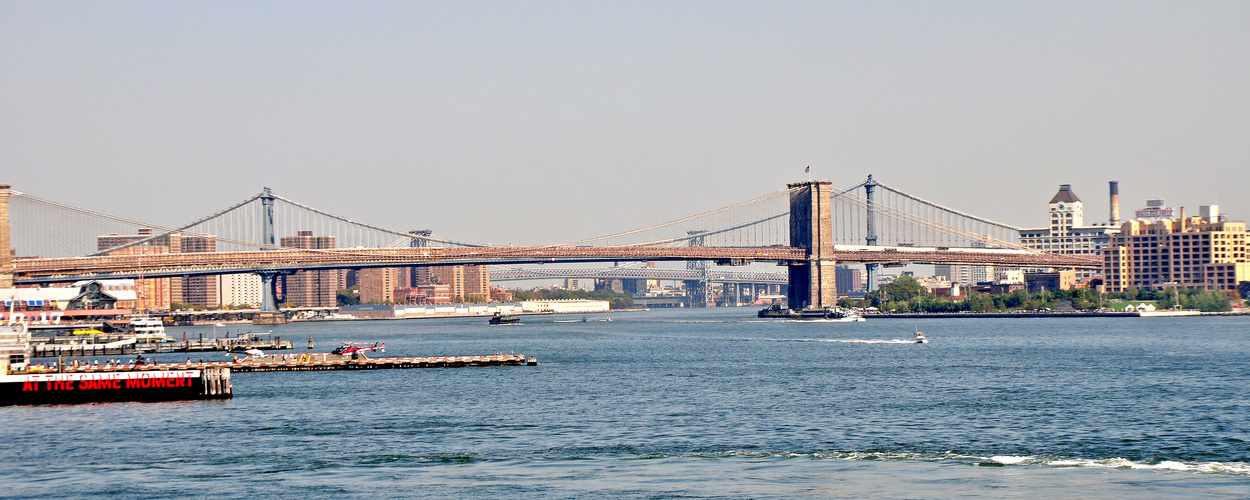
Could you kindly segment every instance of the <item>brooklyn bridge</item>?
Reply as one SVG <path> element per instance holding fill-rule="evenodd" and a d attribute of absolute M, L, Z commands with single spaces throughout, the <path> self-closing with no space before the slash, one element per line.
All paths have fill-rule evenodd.
<path fill-rule="evenodd" d="M 275 194 L 269 189 L 199 219 L 177 226 L 161 226 L 69 205 L 0 186 L 0 260 L 0 285 L 64 283 L 87 279 L 183 277 L 241 273 L 258 273 L 265 282 L 262 310 L 278 311 L 273 296 L 274 277 L 302 270 L 469 264 L 488 265 L 682 261 L 695 281 L 715 276 L 712 266 L 738 266 L 769 261 L 782 266 L 792 307 L 823 308 L 836 303 L 835 265 L 865 264 L 869 283 L 875 283 L 877 267 L 911 264 L 970 264 L 1063 269 L 1093 269 L 1101 266 L 1098 256 L 1043 253 L 1019 245 L 1019 228 L 953 209 L 869 178 L 845 189 L 826 181 L 799 181 L 776 191 L 702 213 L 630 230 L 568 242 L 536 246 L 495 246 L 434 236 L 436 231 L 390 229 L 332 214 Z M 215 251 L 148 254 L 123 250 L 173 236 L 213 238 Z M 293 235 L 300 231 L 335 237 L 335 248 L 298 249 L 279 246 L 278 235 Z M 96 237 L 113 232 L 130 232 L 137 228 L 152 228 L 151 236 L 100 249 Z M 16 249 L 17 258 L 10 260 L 10 247 Z"/>

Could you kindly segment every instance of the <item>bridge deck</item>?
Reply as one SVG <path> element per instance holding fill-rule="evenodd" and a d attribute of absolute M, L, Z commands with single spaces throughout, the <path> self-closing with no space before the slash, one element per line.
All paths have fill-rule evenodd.
<path fill-rule="evenodd" d="M 570 262 L 706 260 L 741 263 L 756 261 L 801 262 L 807 258 L 804 249 L 787 247 L 544 247 L 396 248 L 219 252 L 83 257 L 15 260 L 15 279 L 20 283 L 42 283 L 90 278 L 133 277 L 165 277 L 291 270 L 469 264 L 512 264 Z M 1019 250 L 922 248 L 918 247 L 846 247 L 835 249 L 833 256 L 840 263 L 856 264 L 905 262 L 943 264 L 983 264 L 1096 269 L 1101 267 L 1101 257 L 1096 255 L 1068 255 L 1037 253 Z"/>

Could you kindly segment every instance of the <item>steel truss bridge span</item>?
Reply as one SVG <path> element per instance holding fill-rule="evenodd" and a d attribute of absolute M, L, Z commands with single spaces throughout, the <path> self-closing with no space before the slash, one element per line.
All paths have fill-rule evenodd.
<path fill-rule="evenodd" d="M 772 261 L 784 264 L 802 263 L 808 257 L 805 249 L 788 247 L 543 247 L 393 248 L 247 251 L 105 256 L 15 260 L 14 282 L 24 284 L 41 284 L 91 279 L 172 277 L 256 272 L 267 273 L 322 269 L 346 269 L 435 265 L 481 264 L 518 264 L 629 261 L 711 261 L 723 264 L 743 264 L 759 261 Z M 955 249 L 924 247 L 836 246 L 832 256 L 838 264 L 876 263 L 985 264 L 1025 267 L 1100 268 L 1101 260 L 1098 256 L 1049 254 L 1007 249 Z"/>
<path fill-rule="evenodd" d="M 15 262 L 15 282 L 25 284 L 53 283 L 86 279 L 153 278 L 243 273 L 253 272 L 264 273 L 305 270 L 476 264 L 520 264 L 628 261 L 713 261 L 726 264 L 743 264 L 756 261 L 790 262 L 805 259 L 803 249 L 785 247 L 744 248 L 706 247 L 544 247 L 499 247 L 435 248 L 431 247 L 253 251 L 101 256 L 40 259 L 20 259 Z"/>
<path fill-rule="evenodd" d="M 576 269 L 565 268 L 561 269 L 518 269 L 491 271 L 491 281 L 505 281 L 559 279 L 637 279 L 679 281 L 706 281 L 720 283 L 750 283 L 783 285 L 788 283 L 788 274 L 784 272 L 750 272 L 709 270 L 705 273 L 690 269 L 627 268 Z"/>
<path fill-rule="evenodd" d="M 1028 250 L 980 248 L 957 248 L 900 246 L 895 247 L 858 245 L 834 245 L 833 250 L 837 264 L 935 264 L 990 265 L 1012 267 L 1029 267 L 1042 268 L 1049 267 L 1071 269 L 1101 269 L 1103 263 L 1101 255 L 1059 254 L 1045 253 Z"/>

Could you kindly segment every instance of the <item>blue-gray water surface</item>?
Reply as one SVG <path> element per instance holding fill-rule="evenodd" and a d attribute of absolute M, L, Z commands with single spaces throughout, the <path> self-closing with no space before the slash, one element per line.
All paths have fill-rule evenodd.
<path fill-rule="evenodd" d="M 342 341 L 386 342 L 386 356 L 459 355 L 516 352 L 538 357 L 539 366 L 324 372 L 236 373 L 234 400 L 218 402 L 130 403 L 0 408 L 7 455 L 0 472 L 1 496 L 243 497 L 510 496 L 552 498 L 609 497 L 1098 497 L 1247 497 L 1250 488 L 1250 317 L 869 320 L 858 324 L 756 320 L 753 308 L 632 312 L 587 317 L 527 316 L 519 326 L 486 326 L 486 318 L 298 323 L 272 328 L 302 349 L 311 334 L 322 353 Z M 171 328 L 171 334 L 211 335 L 212 327 Z M 908 343 L 915 327 L 925 331 L 930 344 Z"/>

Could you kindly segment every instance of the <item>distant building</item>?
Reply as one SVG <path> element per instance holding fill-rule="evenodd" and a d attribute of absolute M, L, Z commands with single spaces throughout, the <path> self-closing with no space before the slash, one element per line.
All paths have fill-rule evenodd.
<path fill-rule="evenodd" d="M 606 278 L 595 279 L 595 290 L 610 290 L 614 292 L 624 292 L 625 288 L 624 281 L 620 279 Z"/>
<path fill-rule="evenodd" d="M 999 268 L 995 270 L 994 277 L 994 284 L 1025 284 L 1023 271 L 1017 268 Z"/>
<path fill-rule="evenodd" d="M 333 307 L 337 305 L 337 294 L 339 282 L 339 272 L 335 270 L 301 270 L 284 278 L 284 291 L 286 303 L 292 306 L 315 307 Z M 298 231 L 297 235 L 280 238 L 280 245 L 285 248 L 298 249 L 335 249 L 335 236 L 315 236 L 312 231 Z"/>
<path fill-rule="evenodd" d="M 181 297 L 182 278 L 142 278 L 133 280 L 133 289 L 137 296 L 135 303 L 130 307 L 142 311 L 169 311 L 173 296 Z M 146 255 L 165 254 L 169 253 L 169 247 L 145 243 L 110 252 L 110 255 Z M 172 293 L 175 288 L 180 291 L 176 294 Z"/>
<path fill-rule="evenodd" d="M 390 304 L 396 301 L 396 290 L 400 273 L 398 268 L 366 268 L 358 271 L 359 283 L 359 298 L 361 303 L 370 304 Z"/>
<path fill-rule="evenodd" d="M 993 281 L 995 278 L 995 267 L 982 265 L 959 265 L 939 264 L 934 266 L 934 277 L 956 283 L 971 285 Z"/>
<path fill-rule="evenodd" d="M 97 251 L 103 251 L 151 238 L 140 245 L 111 251 L 110 255 L 123 255 L 165 253 L 186 253 L 213 252 L 217 250 L 216 237 L 212 235 L 191 235 L 175 233 L 154 237 L 152 228 L 139 228 L 137 234 L 129 235 L 112 234 L 97 236 Z M 169 293 L 168 303 L 183 303 L 202 306 L 215 306 L 220 302 L 217 296 L 218 284 L 214 276 L 190 276 L 174 278 L 158 278 L 153 281 L 139 284 L 138 289 L 143 292 Z M 163 304 L 163 296 L 147 295 L 141 309 L 168 310 L 169 304 Z M 150 249 L 162 248 L 165 250 L 132 250 L 141 247 L 146 247 Z"/>
<path fill-rule="evenodd" d="M 464 290 L 461 296 L 465 300 L 471 302 L 489 302 L 491 296 L 490 273 L 489 266 L 483 265 L 470 265 L 464 266 Z"/>
<path fill-rule="evenodd" d="M 1148 289 L 1170 288 L 1174 286 L 1190 289 L 1221 290 L 1235 290 L 1241 281 L 1250 281 L 1250 259 L 1247 255 L 1248 239 L 1244 222 L 1226 222 L 1216 213 L 1207 212 L 1211 218 L 1186 217 L 1182 207 L 1179 218 L 1151 221 L 1135 220 L 1124 222 L 1120 232 L 1103 252 L 1106 291 L 1123 291 L 1129 288 Z"/>
<path fill-rule="evenodd" d="M 435 284 L 448 286 L 451 300 L 457 302 L 468 302 L 472 301 L 485 302 L 490 301 L 490 277 L 489 266 L 481 265 L 456 265 L 454 266 L 439 266 L 417 267 L 414 275 L 418 286 L 430 285 Z"/>
<path fill-rule="evenodd" d="M 263 283 L 260 275 L 249 273 L 240 273 L 238 274 L 228 274 L 217 276 L 219 304 L 222 307 L 258 307 L 262 301 L 262 289 Z"/>
<path fill-rule="evenodd" d="M 67 302 L 67 309 L 116 309 L 135 308 L 138 298 L 135 286 L 140 280 L 91 280 L 75 282 L 72 286 L 80 291 Z"/>
<path fill-rule="evenodd" d="M 491 286 L 491 302 L 512 302 L 514 299 L 514 295 L 511 291 L 498 287 Z"/>
<path fill-rule="evenodd" d="M 1018 290 L 1022 290 L 1026 288 L 1022 277 L 1020 283 L 1012 283 L 994 284 L 989 286 L 987 291 L 983 292 L 989 294 L 996 295 L 1013 293 Z"/>
<path fill-rule="evenodd" d="M 1061 271 L 1029 273 L 1024 274 L 1025 285 L 1030 293 L 1052 292 L 1063 290 L 1068 290 L 1076 286 L 1077 280 L 1075 271 L 1067 270 Z"/>
<path fill-rule="evenodd" d="M 864 279 L 863 271 L 858 269 L 853 269 L 848 266 L 839 266 L 835 268 L 835 278 L 837 293 L 844 296 L 864 292 L 866 283 Z"/>
<path fill-rule="evenodd" d="M 1055 254 L 1100 254 L 1102 249 L 1109 244 L 1111 236 L 1120 232 L 1118 227 L 1107 225 L 1084 225 L 1084 206 L 1068 184 L 1063 184 L 1049 202 L 1048 209 L 1050 224 L 1046 228 L 1020 229 L 1020 244 L 1026 248 Z M 1118 201 L 1118 193 L 1113 193 L 1112 198 Z M 1091 275 L 1093 272 L 1082 272 L 1082 275 Z M 1113 191 L 1119 191 L 1113 185 Z M 1117 206 L 1113 211 L 1119 211 Z"/>

